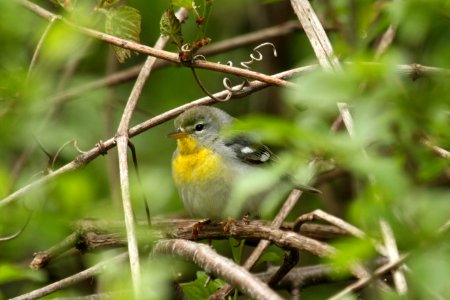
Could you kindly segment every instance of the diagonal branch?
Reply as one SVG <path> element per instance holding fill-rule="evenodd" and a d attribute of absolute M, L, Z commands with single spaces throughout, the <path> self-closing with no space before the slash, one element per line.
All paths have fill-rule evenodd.
<path fill-rule="evenodd" d="M 39 53 L 46 38 L 51 28 L 54 24 L 57 19 L 57 17 L 56 16 L 51 18 L 39 41 L 33 54 L 32 59 L 29 66 L 27 76 L 27 81 L 28 81 L 32 73 L 34 67 L 36 63 Z"/>
<path fill-rule="evenodd" d="M 333 49 L 326 33 L 317 16 L 311 6 L 308 0 L 291 0 L 291 4 L 308 38 L 322 68 L 327 71 L 336 71 L 340 69 L 340 65 L 338 60 L 333 51 Z"/>
<path fill-rule="evenodd" d="M 101 141 L 93 148 L 81 154 L 74 160 L 43 177 L 23 187 L 0 200 L 0 208 L 11 203 L 40 185 L 44 184 L 65 173 L 79 169 L 85 166 L 99 156 L 104 154 L 109 150 L 116 146 L 115 138 L 113 137 L 105 141 Z M 172 109 L 130 128 L 129 133 L 129 137 L 133 137 L 147 130 L 165 122 L 175 117 L 186 109 L 200 105 L 208 105 L 216 102 L 209 97 L 203 97 L 201 98 Z M 252 81 L 239 93 L 233 93 L 232 99 L 238 99 L 260 90 L 268 86 L 268 84 L 260 81 Z M 309 70 L 314 67 L 308 66 L 279 73 L 271 76 L 278 78 L 289 78 L 299 73 Z M 213 95 L 220 98 L 229 93 L 228 90 L 224 90 Z"/>
<path fill-rule="evenodd" d="M 89 91 L 107 86 L 111 86 L 118 85 L 134 78 L 138 75 L 143 65 L 141 64 L 119 71 L 108 76 L 74 87 L 70 88 L 63 92 L 59 93 L 51 98 L 50 102 L 56 102 L 56 103 L 68 101 L 72 98 Z M 414 79 L 427 75 L 434 76 L 441 76 L 450 77 L 450 70 L 446 69 L 426 66 L 415 64 L 410 65 L 401 65 L 395 66 L 399 73 L 412 77 Z M 205 47 L 204 51 L 199 51 L 199 53 L 211 55 L 217 52 L 214 51 L 223 49 L 215 46 L 210 52 L 209 48 Z M 166 66 L 170 63 L 161 60 L 156 62 L 153 70 Z M 317 69 L 317 64 L 303 67 L 305 72 L 307 71 Z M 219 44 L 234 40 L 232 39 L 231 39 L 216 43 Z M 370 62 L 369 62 L 366 64 L 375 64 Z M 214 46 L 217 44 L 213 44 L 210 46 Z"/>
<path fill-rule="evenodd" d="M 289 21 L 257 31 L 219 41 L 199 49 L 198 53 L 207 56 L 218 54 L 256 43 L 260 43 L 261 42 L 291 34 L 301 30 L 301 26 L 295 21 Z M 138 76 L 143 64 L 139 64 L 109 75 L 105 77 L 71 88 L 52 97 L 50 102 L 62 102 L 67 101 L 71 98 L 94 89 L 124 83 Z M 162 60 L 158 60 L 154 65 L 153 70 L 168 66 L 170 62 Z"/>
<path fill-rule="evenodd" d="M 387 254 L 389 261 L 396 261 L 399 259 L 400 255 L 398 251 L 397 244 L 392 229 L 388 223 L 384 220 L 380 220 L 381 233 L 382 233 L 385 246 Z M 396 289 L 399 295 L 405 295 L 407 292 L 407 284 L 405 276 L 401 266 L 393 271 L 393 282 Z"/>
<path fill-rule="evenodd" d="M 78 25 L 62 17 L 52 13 L 37 5 L 27 0 L 15 0 L 24 6 L 40 16 L 49 20 L 52 18 L 57 18 L 59 19 L 68 26 L 84 34 L 105 42 L 115 46 L 134 51 L 143 54 L 166 60 L 177 64 L 181 64 L 177 53 L 170 52 L 157 49 L 141 44 L 127 40 L 122 39 L 111 35 Z M 281 79 L 253 71 L 201 60 L 189 62 L 189 67 L 205 69 L 232 74 L 243 77 L 262 81 L 274 85 L 285 87 L 292 87 L 296 85 Z"/>
<path fill-rule="evenodd" d="M 219 255 L 207 245 L 184 240 L 176 240 L 163 240 L 158 242 L 153 249 L 154 253 L 163 254 L 167 254 L 179 256 L 191 261 L 198 265 L 207 272 L 223 279 L 238 289 L 252 299 L 283 299 L 259 279 L 244 268 L 236 264 L 229 259 Z"/>
<path fill-rule="evenodd" d="M 90 278 L 98 274 L 104 270 L 106 266 L 112 264 L 116 264 L 126 259 L 128 255 L 127 253 L 123 253 L 113 258 L 105 261 L 104 261 L 93 266 L 87 269 L 72 276 L 63 279 L 41 288 L 33 291 L 29 293 L 25 294 L 12 298 L 12 300 L 29 300 L 41 298 L 54 292 L 82 281 Z"/>
<path fill-rule="evenodd" d="M 335 300 L 342 299 L 350 293 L 359 289 L 373 280 L 389 271 L 398 267 L 402 265 L 408 256 L 406 253 L 394 261 L 391 261 L 380 267 L 375 270 L 371 276 L 367 276 L 359 279 L 359 280 L 342 290 L 338 293 L 329 298 L 329 300 Z"/>

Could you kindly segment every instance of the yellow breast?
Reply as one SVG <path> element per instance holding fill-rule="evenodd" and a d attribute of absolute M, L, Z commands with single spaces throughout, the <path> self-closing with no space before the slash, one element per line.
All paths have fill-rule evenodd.
<path fill-rule="evenodd" d="M 172 167 L 174 179 L 177 184 L 184 183 L 191 183 L 194 179 L 196 183 L 205 183 L 219 174 L 222 161 L 220 157 L 211 150 L 203 147 L 199 147 L 195 140 L 189 137 L 177 139 L 178 153 L 172 163 Z"/>

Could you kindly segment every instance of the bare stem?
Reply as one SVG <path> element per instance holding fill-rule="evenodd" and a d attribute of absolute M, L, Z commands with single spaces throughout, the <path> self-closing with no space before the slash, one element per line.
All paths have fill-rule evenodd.
<path fill-rule="evenodd" d="M 380 220 L 380 224 L 381 232 L 383 237 L 384 243 L 389 261 L 394 262 L 398 260 L 400 256 L 398 251 L 397 244 L 395 237 L 391 228 L 389 224 L 384 220 Z M 394 285 L 397 291 L 401 295 L 405 295 L 407 292 L 407 284 L 405 276 L 403 271 L 401 267 L 400 267 L 393 271 L 393 279 Z"/>
<path fill-rule="evenodd" d="M 129 258 L 134 289 L 135 299 L 140 299 L 141 281 L 139 255 L 134 216 L 129 188 L 129 173 L 127 152 L 129 140 L 129 125 L 140 95 L 145 84 L 156 61 L 156 57 L 149 55 L 133 87 L 122 116 L 116 135 L 116 141 L 118 149 L 120 177 L 125 224 L 127 234 Z M 155 49 L 163 49 L 170 39 L 161 35 L 155 45 Z M 187 16 L 187 10 L 181 9 L 179 14 L 183 15 L 184 20 Z"/>
<path fill-rule="evenodd" d="M 125 260 L 128 254 L 127 253 L 123 253 L 113 258 L 108 260 L 107 260 L 93 266 L 74 275 L 53 283 L 42 288 L 38 289 L 26 294 L 21 295 L 13 298 L 10 300 L 29 300 L 36 299 L 40 298 L 67 287 L 92 277 L 98 274 L 104 270 L 108 265 L 112 264 L 116 264 Z"/>
<path fill-rule="evenodd" d="M 291 0 L 291 4 L 308 38 L 322 68 L 327 71 L 335 71 L 340 70 L 340 65 L 338 59 L 334 54 L 332 46 L 324 29 L 308 0 Z"/>
<path fill-rule="evenodd" d="M 29 81 L 32 71 L 36 63 L 39 53 L 44 41 L 48 34 L 56 19 L 58 18 L 55 16 L 51 18 L 39 41 L 33 54 L 33 55 L 28 71 L 26 80 Z"/>

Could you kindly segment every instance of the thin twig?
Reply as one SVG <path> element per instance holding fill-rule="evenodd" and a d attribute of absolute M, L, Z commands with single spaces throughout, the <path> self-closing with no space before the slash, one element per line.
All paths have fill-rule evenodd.
<path fill-rule="evenodd" d="M 128 174 L 128 164 L 127 159 L 128 139 L 126 136 L 120 136 L 116 138 L 119 158 L 120 180 L 121 194 L 124 213 L 125 226 L 127 233 L 128 248 L 131 272 L 132 279 L 135 297 L 139 299 L 141 287 L 141 279 L 139 255 L 134 216 L 130 196 Z"/>
<path fill-rule="evenodd" d="M 0 237 L 0 242 L 9 241 L 14 239 L 21 235 L 21 234 L 25 229 L 28 226 L 29 222 L 30 221 L 33 214 L 33 212 L 29 212 L 29 213 L 26 220 L 24 224 L 18 231 L 13 234 L 8 236 Z"/>
<path fill-rule="evenodd" d="M 57 16 L 52 16 L 54 17 L 50 18 L 49 22 L 40 39 L 33 54 L 31 62 L 29 66 L 27 75 L 26 80 L 28 82 L 31 75 L 33 69 L 36 63 L 37 59 L 38 56 L 42 47 L 43 43 L 47 36 L 50 30 L 54 23 L 58 18 Z"/>
<path fill-rule="evenodd" d="M 93 148 L 80 155 L 73 161 L 29 184 L 23 187 L 0 200 L 0 208 L 13 202 L 33 189 L 65 173 L 76 170 L 84 166 L 102 154 L 116 146 L 115 139 L 116 138 L 112 137 Z M 175 117 L 187 109 L 199 105 L 208 105 L 216 102 L 209 97 L 203 97 L 201 98 L 190 102 L 161 114 L 130 128 L 129 133 L 129 137 L 133 137 L 145 131 L 169 120 Z M 232 98 L 238 99 L 260 90 L 268 86 L 268 84 L 260 81 L 251 81 L 239 94 L 233 94 Z M 290 70 L 273 75 L 273 77 L 284 78 L 289 78 L 306 70 L 310 70 L 314 67 L 308 66 Z M 228 90 L 224 90 L 213 95 L 220 98 L 228 94 Z"/>
<path fill-rule="evenodd" d="M 335 282 L 338 280 L 335 275 L 334 270 L 331 266 L 323 264 L 316 265 L 297 267 L 293 268 L 277 285 L 278 288 L 295 288 L 293 287 L 304 288 L 310 286 L 326 283 Z M 277 267 L 270 267 L 266 272 L 259 273 L 254 274 L 265 281 L 272 277 L 275 272 L 277 272 Z M 384 257 L 379 257 L 369 264 L 376 268 L 388 262 Z M 355 277 L 348 273 L 348 277 L 339 277 L 339 280 L 348 280 Z"/>
<path fill-rule="evenodd" d="M 400 256 L 398 250 L 396 241 L 394 235 L 390 226 L 385 220 L 380 220 L 380 227 L 384 242 L 385 247 L 389 261 L 397 261 Z M 393 271 L 393 279 L 394 285 L 398 294 L 403 295 L 407 294 L 407 284 L 405 276 L 403 272 L 402 267 L 400 267 Z"/>
<path fill-rule="evenodd" d="M 338 102 L 337 105 L 343 122 L 348 133 L 351 138 L 354 138 L 354 133 L 353 120 L 347 103 L 343 102 Z"/>
<path fill-rule="evenodd" d="M 274 287 L 278 284 L 278 282 L 284 278 L 297 264 L 299 260 L 299 251 L 297 250 L 291 250 L 286 254 L 285 255 L 283 263 L 271 277 L 268 282 L 269 286 Z"/>
<path fill-rule="evenodd" d="M 445 159 L 450 159 L 450 151 L 447 150 L 443 148 L 433 144 L 430 140 L 424 138 L 421 141 L 424 145 L 430 149 L 437 155 Z"/>
<path fill-rule="evenodd" d="M 107 86 L 114 86 L 128 81 L 137 76 L 143 64 L 139 64 L 139 65 L 131 67 L 127 69 L 119 71 L 115 73 L 99 79 L 71 88 L 52 97 L 50 101 L 56 103 L 68 101 L 72 98 L 89 91 Z M 413 64 L 409 65 L 401 65 L 395 66 L 400 73 L 410 76 L 414 79 L 427 75 L 438 76 L 450 76 L 450 70 L 441 68 L 425 66 L 417 64 Z M 153 69 L 154 70 L 169 64 L 167 61 L 158 60 Z M 304 66 L 304 72 L 311 71 L 317 69 L 317 65 Z M 210 54 L 210 51 L 199 51 L 199 53 Z M 368 63 L 366 64 L 380 64 L 378 63 Z M 229 41 L 227 39 L 223 42 Z"/>
<path fill-rule="evenodd" d="M 198 265 L 208 273 L 221 278 L 228 282 L 252 299 L 283 299 L 278 295 L 264 283 L 244 268 L 236 264 L 229 259 L 219 255 L 207 245 L 184 240 L 163 240 L 156 243 L 153 249 L 154 253 L 163 254 L 169 254 L 179 256 L 191 261 Z"/>
<path fill-rule="evenodd" d="M 321 66 L 326 71 L 337 71 L 341 69 L 339 62 L 333 51 L 332 46 L 325 31 L 318 18 L 311 6 L 308 0 L 291 0 L 291 4 L 309 40 Z"/>
<path fill-rule="evenodd" d="M 271 228 L 274 229 L 280 228 L 283 222 L 286 218 L 301 196 L 303 192 L 301 190 L 293 189 L 287 199 L 273 221 L 272 220 Z M 267 240 L 265 241 L 261 241 L 257 247 L 246 261 L 244 264 L 244 268 L 251 269 L 255 265 L 257 261 L 269 244 Z"/>
<path fill-rule="evenodd" d="M 98 274 L 104 270 L 108 265 L 120 263 L 126 259 L 128 255 L 127 253 L 123 253 L 113 258 L 104 261 L 95 265 L 72 276 L 68 277 L 39 289 L 37 289 L 29 293 L 18 296 L 11 299 L 12 300 L 29 300 L 41 298 L 54 292 L 72 285 L 92 277 Z"/>
<path fill-rule="evenodd" d="M 114 36 L 91 29 L 86 27 L 80 26 L 60 16 L 58 16 L 27 0 L 16 0 L 27 8 L 44 18 L 58 17 L 63 22 L 70 27 L 84 34 L 118 47 L 131 50 L 143 54 L 166 60 L 177 64 L 181 64 L 178 54 L 157 49 L 131 41 L 122 39 Z M 214 71 L 232 74 L 265 82 L 274 85 L 285 87 L 293 87 L 295 84 L 267 75 L 261 73 L 211 62 L 203 61 L 194 61 L 188 64 L 189 66 L 197 68 L 206 69 Z"/>
<path fill-rule="evenodd" d="M 296 21 L 287 21 L 287 22 L 253 32 L 234 37 L 208 45 L 200 49 L 198 53 L 206 56 L 218 54 L 224 52 L 256 43 L 287 35 L 302 28 Z M 94 89 L 109 86 L 120 84 L 129 81 L 137 76 L 142 68 L 143 64 L 136 65 L 109 75 L 103 78 L 95 80 L 67 90 L 52 97 L 50 102 L 61 102 L 69 100 L 71 98 Z M 158 60 L 153 67 L 154 70 L 170 65 L 169 62 L 162 60 Z"/>
<path fill-rule="evenodd" d="M 395 38 L 396 30 L 395 26 L 391 25 L 390 25 L 386 31 L 382 36 L 376 48 L 375 57 L 377 59 L 381 57 L 384 54 Z"/>
<path fill-rule="evenodd" d="M 338 293 L 329 298 L 329 300 L 336 300 L 344 298 L 346 295 L 359 289 L 370 282 L 374 279 L 399 266 L 403 263 L 408 256 L 409 255 L 405 254 L 401 256 L 395 261 L 391 261 L 382 266 L 375 270 L 375 272 L 370 276 L 365 277 L 360 279 L 354 283 L 348 286 L 342 290 Z"/>
<path fill-rule="evenodd" d="M 305 222 L 314 220 L 319 219 L 327 222 L 337 227 L 354 236 L 359 238 L 363 238 L 366 236 L 365 233 L 358 228 L 350 224 L 339 218 L 325 212 L 319 209 L 318 209 L 311 212 L 303 215 L 297 218 L 294 224 L 294 230 L 296 231 L 300 230 L 300 226 L 304 224 Z"/>
<path fill-rule="evenodd" d="M 50 173 L 36 180 L 14 192 L 4 198 L 0 202 L 0 208 L 9 204 L 13 202 L 22 196 L 26 194 L 35 188 L 48 182 L 61 175 L 70 171 L 76 170 L 82 167 L 86 162 L 82 163 L 76 159 L 75 160 L 67 164 L 52 172 L 48 172 Z M 96 156 L 100 155 L 98 153 Z"/>

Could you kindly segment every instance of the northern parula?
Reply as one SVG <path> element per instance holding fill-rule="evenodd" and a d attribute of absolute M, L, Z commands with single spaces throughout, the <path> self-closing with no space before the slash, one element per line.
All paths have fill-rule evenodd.
<path fill-rule="evenodd" d="M 199 106 L 186 110 L 175 119 L 176 130 L 167 136 L 177 139 L 177 146 L 172 159 L 172 175 L 176 186 L 186 209 L 192 216 L 213 219 L 221 219 L 229 199 L 234 182 L 239 177 L 250 173 L 258 165 L 268 163 L 272 158 L 272 152 L 265 145 L 257 143 L 242 135 L 229 139 L 224 139 L 221 135 L 221 130 L 233 123 L 235 119 L 225 112 L 215 107 Z M 252 197 L 245 202 L 241 213 L 256 214 L 261 197 Z"/>

